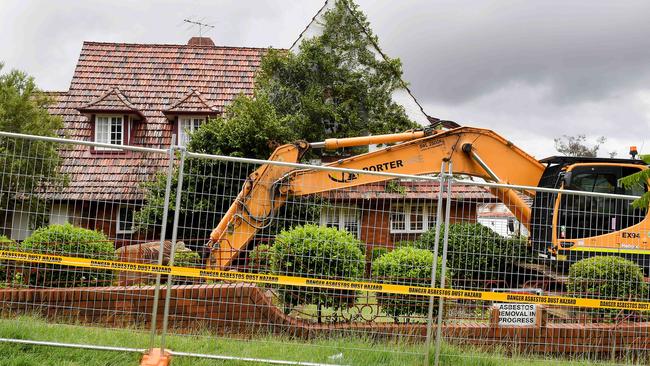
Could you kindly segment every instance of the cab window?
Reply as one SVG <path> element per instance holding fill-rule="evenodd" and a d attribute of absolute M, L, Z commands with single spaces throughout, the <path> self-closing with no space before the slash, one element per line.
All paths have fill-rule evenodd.
<path fill-rule="evenodd" d="M 616 193 L 617 177 L 613 174 L 602 174 L 584 173 L 575 175 L 572 179 L 571 189 L 590 192 L 607 193 Z"/>

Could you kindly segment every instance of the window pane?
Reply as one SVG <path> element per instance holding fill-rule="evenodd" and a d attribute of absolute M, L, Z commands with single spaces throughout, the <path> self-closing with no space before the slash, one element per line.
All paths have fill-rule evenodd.
<path fill-rule="evenodd" d="M 357 238 L 359 234 L 359 218 L 357 210 L 345 210 L 343 213 L 343 229 L 354 235 Z"/>
<path fill-rule="evenodd" d="M 95 141 L 102 143 L 109 143 L 108 135 L 109 125 L 109 121 L 108 117 L 101 117 L 97 116 L 95 124 Z"/>
<path fill-rule="evenodd" d="M 391 231 L 404 231 L 406 228 L 406 216 L 404 212 L 404 206 L 396 206 L 392 208 L 390 215 L 390 223 Z"/>
<path fill-rule="evenodd" d="M 581 174 L 574 176 L 571 180 L 571 185 L 570 189 L 576 190 L 587 191 L 592 191 L 595 181 L 596 175 L 592 174 Z"/>
<path fill-rule="evenodd" d="M 412 231 L 423 231 L 423 217 L 424 219 L 423 211 L 424 207 L 422 206 L 411 206 L 410 213 L 410 228 L 408 228 Z"/>
<path fill-rule="evenodd" d="M 428 228 L 430 229 L 435 228 L 436 222 L 437 206 L 433 205 L 432 205 L 428 207 L 427 220 L 428 218 Z"/>
<path fill-rule="evenodd" d="M 180 117 L 179 120 L 179 132 L 178 141 L 180 146 L 186 146 L 189 141 L 189 135 L 197 130 L 199 127 L 205 120 L 203 117 Z"/>
<path fill-rule="evenodd" d="M 119 213 L 119 217 L 118 230 L 122 232 L 133 231 L 133 209 L 129 208 L 120 208 Z"/>
<path fill-rule="evenodd" d="M 595 181 L 594 188 L 593 192 L 606 193 L 615 193 L 616 183 L 617 185 L 617 179 L 615 175 L 611 174 L 599 174 Z"/>
<path fill-rule="evenodd" d="M 95 121 L 95 141 L 100 143 L 120 145 L 123 144 L 123 117 L 119 116 L 96 116 Z M 96 150 L 112 150 L 114 149 L 97 147 Z"/>
<path fill-rule="evenodd" d="M 195 118 L 194 120 L 193 118 L 193 123 L 192 125 L 191 132 L 195 132 L 199 127 L 202 123 L 203 122 L 203 118 Z"/>
<path fill-rule="evenodd" d="M 339 225 L 338 218 L 338 213 L 336 209 L 330 208 L 329 209 L 325 209 L 321 214 L 322 216 L 321 220 L 321 224 L 326 227 L 333 227 L 338 229 Z"/>
<path fill-rule="evenodd" d="M 113 144 L 122 144 L 122 121 L 120 117 L 113 117 L 111 120 L 110 131 L 111 135 L 110 136 L 110 143 Z"/>

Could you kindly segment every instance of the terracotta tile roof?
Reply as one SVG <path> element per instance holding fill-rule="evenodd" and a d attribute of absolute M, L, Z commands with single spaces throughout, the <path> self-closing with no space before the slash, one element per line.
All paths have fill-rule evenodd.
<path fill-rule="evenodd" d="M 131 145 L 166 149 L 171 141 L 173 125 L 163 112 L 173 106 L 187 110 L 192 105 L 207 105 L 218 113 L 239 94 L 252 95 L 254 78 L 266 49 L 260 48 L 227 47 L 198 45 L 169 45 L 84 42 L 68 93 L 54 95 L 58 102 L 49 109 L 51 113 L 62 116 L 64 120 L 63 136 L 74 139 L 90 141 L 93 135 L 88 117 L 79 112 L 78 108 L 123 104 L 142 113 L 143 121 L 134 123 L 131 127 Z M 149 179 L 152 173 L 166 167 L 166 157 L 145 156 L 141 153 L 117 154 L 93 154 L 88 147 L 76 146 L 61 153 L 64 159 L 62 170 L 70 175 L 70 185 L 61 197 L 66 199 L 127 200 L 142 198 L 141 193 L 135 183 Z M 196 112 L 205 114 L 203 109 Z M 177 104 L 185 99 L 186 103 Z"/>
<path fill-rule="evenodd" d="M 83 113 L 119 112 L 135 113 L 143 117 L 142 113 L 138 110 L 120 90 L 116 87 L 109 90 L 97 99 L 75 109 Z"/>
<path fill-rule="evenodd" d="M 218 112 L 218 108 L 212 105 L 197 91 L 192 89 L 184 96 L 162 112 L 166 114 L 176 114 L 195 113 L 200 112 L 206 114 L 215 114 Z"/>
<path fill-rule="evenodd" d="M 373 183 L 355 187 L 322 193 L 322 197 L 331 200 L 367 200 L 374 199 L 397 200 L 414 200 L 418 199 L 427 200 L 437 200 L 440 186 L 438 181 L 401 181 L 398 185 L 404 188 L 404 193 L 396 192 L 389 187 L 387 182 Z M 452 199 L 457 200 L 473 200 L 483 202 L 493 202 L 497 200 L 488 190 L 480 187 L 461 185 L 457 185 L 452 187 Z"/>

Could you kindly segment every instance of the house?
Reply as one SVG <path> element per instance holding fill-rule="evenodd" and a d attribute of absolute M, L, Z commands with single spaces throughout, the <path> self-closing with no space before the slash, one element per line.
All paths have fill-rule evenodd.
<path fill-rule="evenodd" d="M 209 117 L 222 113 L 225 106 L 240 94 L 252 95 L 255 74 L 267 49 L 263 48 L 229 47 L 216 46 L 210 38 L 193 37 L 184 45 L 84 42 L 68 91 L 49 93 L 55 100 L 49 111 L 64 118 L 64 127 L 60 134 L 67 138 L 111 144 L 156 148 L 169 148 L 173 134 L 177 134 L 180 145 L 187 143 L 187 132 L 195 129 Z M 145 234 L 135 232 L 133 225 L 133 211 L 142 204 L 143 196 L 140 184 L 168 165 L 167 156 L 77 145 L 62 149 L 62 172 L 69 177 L 69 185 L 51 197 L 50 222 L 60 223 L 69 222 L 79 226 L 101 230 L 120 246 L 135 240 L 146 240 Z M 11 238 L 18 240 L 24 239 L 30 232 L 28 213 L 16 211 L 11 226 Z"/>
<path fill-rule="evenodd" d="M 347 189 L 326 192 L 319 194 L 328 204 L 322 207 L 320 217 L 320 225 L 347 230 L 366 244 L 368 253 L 377 247 L 392 248 L 396 242 L 414 240 L 423 233 L 435 227 L 438 205 L 444 205 L 446 201 L 438 202 L 439 191 L 440 187 L 439 182 L 430 180 L 412 181 L 401 180 L 368 184 Z M 485 204 L 497 202 L 497 198 L 484 188 L 466 185 L 456 185 L 452 187 L 450 209 L 450 222 L 476 222 L 478 207 Z"/>
<path fill-rule="evenodd" d="M 255 75 L 267 48 L 228 47 L 216 46 L 210 38 L 193 37 L 184 45 L 84 42 L 68 91 L 49 93 L 55 102 L 50 108 L 50 112 L 63 118 L 65 124 L 60 136 L 76 140 L 164 149 L 169 147 L 175 134 L 179 145 L 187 144 L 188 133 L 194 130 L 209 117 L 219 115 L 237 95 L 252 95 Z M 69 185 L 50 196 L 49 223 L 71 223 L 75 225 L 103 231 L 118 247 L 133 243 L 155 240 L 152 231 L 136 231 L 133 224 L 134 213 L 143 204 L 144 194 L 141 184 L 168 166 L 166 154 L 154 154 L 77 145 L 68 145 L 60 151 L 63 159 L 61 171 L 69 178 Z M 30 234 L 30 213 L 16 210 L 13 214 L 11 225 L 5 225 L 13 239 L 22 240 Z M 406 228 L 398 235 L 399 229 L 389 230 L 389 235 L 379 241 L 388 246 L 400 237 L 407 238 L 416 231 Z M 458 127 L 456 123 L 425 116 L 425 123 L 451 128 Z M 377 197 L 378 202 L 396 201 L 390 197 Z M 369 239 L 376 234 L 363 234 Z"/>
<path fill-rule="evenodd" d="M 477 210 L 477 222 L 491 229 L 501 236 L 507 237 L 523 235 L 527 237 L 529 233 L 526 227 L 521 224 L 507 207 L 504 203 L 488 203 L 479 206 Z M 527 198 L 525 200 L 531 207 L 532 203 L 531 200 Z"/>

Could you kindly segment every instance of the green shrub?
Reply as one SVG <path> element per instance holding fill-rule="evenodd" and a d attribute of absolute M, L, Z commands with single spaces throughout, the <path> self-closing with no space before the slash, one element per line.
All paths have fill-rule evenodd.
<path fill-rule="evenodd" d="M 380 257 L 389 252 L 388 248 L 382 247 L 376 247 L 378 248 L 373 248 L 371 252 L 371 262 L 373 262 Z"/>
<path fill-rule="evenodd" d="M 15 261 L 4 260 L 0 260 L 0 284 L 8 282 L 12 278 L 15 271 L 16 265 Z M 13 251 L 17 250 L 17 244 L 12 240 L 3 235 L 0 235 L 0 250 L 8 250 Z"/>
<path fill-rule="evenodd" d="M 432 252 L 428 250 L 405 246 L 386 253 L 372 263 L 372 273 L 374 277 L 383 282 L 388 283 L 422 286 L 430 286 L 431 282 L 432 267 L 434 256 Z M 384 312 L 394 317 L 415 314 L 425 314 L 428 310 L 428 298 L 422 296 L 390 294 L 379 294 L 377 299 Z M 442 261 L 438 256 L 436 267 L 436 286 L 440 285 Z M 451 274 L 447 271 L 447 278 Z"/>
<path fill-rule="evenodd" d="M 457 279 L 494 279 L 506 272 L 511 272 L 512 263 L 528 260 L 530 256 L 525 240 L 508 238 L 503 237 L 487 227 L 476 223 L 458 223 L 449 225 L 447 262 Z M 424 249 L 433 250 L 435 242 L 435 229 L 426 232 L 417 240 L 412 243 L 414 247 Z M 441 231 L 438 254 L 442 255 L 443 243 L 443 236 Z"/>
<path fill-rule="evenodd" d="M 268 272 L 270 268 L 271 246 L 266 244 L 262 244 L 257 246 L 250 251 L 248 258 L 248 268 L 251 272 L 260 273 L 264 273 Z"/>
<path fill-rule="evenodd" d="M 114 246 L 102 232 L 75 227 L 69 223 L 62 225 L 53 225 L 38 229 L 20 244 L 21 250 L 38 253 L 70 256 L 94 259 L 115 260 Z M 23 271 L 30 285 L 34 286 L 55 287 L 76 287 L 109 285 L 113 277 L 113 272 L 109 270 L 90 269 L 57 265 L 26 263 L 30 268 Z"/>
<path fill-rule="evenodd" d="M 196 252 L 189 250 L 182 251 L 176 251 L 174 255 L 174 266 L 185 267 L 199 267 L 202 265 L 201 256 Z"/>
<path fill-rule="evenodd" d="M 289 231 L 283 231 L 277 235 L 271 251 L 270 262 L 272 272 L 276 274 L 333 279 L 354 280 L 363 276 L 365 261 L 364 254 L 361 249 L 362 243 L 348 232 L 330 228 L 313 225 L 297 226 Z M 356 292 L 352 291 L 301 287 L 279 286 L 278 291 L 285 304 L 292 306 L 303 304 L 317 304 L 321 306 L 339 308 L 343 306 L 350 306 L 355 302 Z"/>
<path fill-rule="evenodd" d="M 578 261 L 570 266 L 567 287 L 568 291 L 579 297 L 587 296 L 601 299 L 631 301 L 642 300 L 647 302 L 648 286 L 644 281 L 643 272 L 639 266 L 633 262 L 617 256 L 598 256 Z M 607 313 L 612 311 L 605 310 L 600 313 Z"/>

